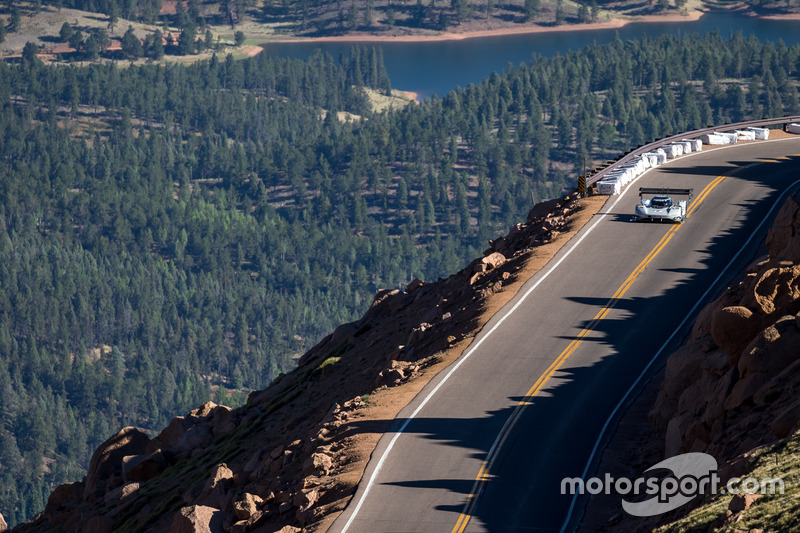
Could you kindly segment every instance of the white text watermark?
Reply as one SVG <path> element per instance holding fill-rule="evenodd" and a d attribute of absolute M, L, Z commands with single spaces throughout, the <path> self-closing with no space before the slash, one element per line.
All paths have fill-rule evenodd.
<path fill-rule="evenodd" d="M 703 453 L 688 453 L 666 459 L 647 469 L 644 473 L 652 472 L 649 476 L 643 475 L 633 480 L 625 477 L 615 478 L 607 473 L 602 477 L 593 477 L 586 480 L 579 478 L 563 478 L 561 484 L 561 494 L 619 494 L 622 498 L 623 509 L 628 513 L 635 516 L 653 516 L 673 510 L 685 504 L 699 495 L 720 493 L 741 494 L 784 494 L 784 481 L 780 478 L 766 478 L 759 480 L 752 477 L 741 478 L 733 477 L 721 489 L 721 481 L 717 473 L 717 461 L 710 455 Z M 652 496 L 642 501 L 628 501 L 626 497 Z M 670 471 L 669 476 L 655 477 L 656 471 Z"/>

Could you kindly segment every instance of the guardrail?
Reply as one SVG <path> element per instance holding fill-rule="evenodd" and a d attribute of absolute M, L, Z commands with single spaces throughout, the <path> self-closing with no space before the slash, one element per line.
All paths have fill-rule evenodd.
<path fill-rule="evenodd" d="M 717 126 L 676 134 L 639 147 L 629 152 L 612 163 L 589 172 L 585 177 L 587 188 L 599 181 L 607 174 L 644 154 L 683 139 L 694 138 L 717 131 L 723 131 L 753 127 L 762 127 L 780 125 L 785 125 L 795 122 L 800 122 L 800 115 L 798 116 L 786 116 L 778 118 L 753 120 L 742 122 Z"/>

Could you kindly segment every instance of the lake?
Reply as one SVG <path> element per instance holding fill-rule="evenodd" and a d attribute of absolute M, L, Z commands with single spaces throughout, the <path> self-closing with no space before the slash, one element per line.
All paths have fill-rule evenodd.
<path fill-rule="evenodd" d="M 394 88 L 418 92 L 421 97 L 444 94 L 457 87 L 479 82 L 493 73 L 506 69 L 509 63 L 516 65 L 530 60 L 532 54 L 537 53 L 547 57 L 570 50 L 577 50 L 595 42 L 600 44 L 612 41 L 617 33 L 624 40 L 667 34 L 707 33 L 717 29 L 726 37 L 732 32 L 740 31 L 746 36 L 754 34 L 761 40 L 782 38 L 787 45 L 800 43 L 800 21 L 776 20 L 765 20 L 728 12 L 708 13 L 696 21 L 653 23 L 631 23 L 619 29 L 564 31 L 443 41 L 412 43 L 393 42 L 383 43 L 359 43 L 364 46 L 380 46 L 383 50 L 384 62 Z M 347 53 L 355 43 L 337 42 L 333 43 L 271 43 L 263 45 L 267 53 L 302 59 L 309 57 L 314 50 L 320 48 L 336 57 Z"/>

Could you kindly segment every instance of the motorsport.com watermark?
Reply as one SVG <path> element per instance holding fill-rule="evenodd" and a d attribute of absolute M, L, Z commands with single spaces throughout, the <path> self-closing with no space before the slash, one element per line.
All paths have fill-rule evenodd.
<path fill-rule="evenodd" d="M 717 462 L 715 458 L 705 453 L 687 453 L 666 459 L 647 469 L 645 473 L 658 470 L 669 470 L 672 474 L 666 477 L 642 476 L 634 480 L 622 477 L 616 479 L 606 472 L 604 478 L 594 477 L 584 480 L 580 478 L 563 478 L 561 484 L 561 494 L 610 494 L 615 493 L 623 496 L 622 507 L 629 514 L 640 517 L 653 516 L 673 510 L 687 503 L 697 496 L 704 494 L 728 493 L 735 494 L 784 494 L 784 481 L 780 478 L 766 478 L 759 480 L 751 477 L 743 478 L 733 477 L 721 488 L 721 481 L 717 474 Z M 644 496 L 653 497 L 642 501 L 627 501 L 624 496 Z"/>

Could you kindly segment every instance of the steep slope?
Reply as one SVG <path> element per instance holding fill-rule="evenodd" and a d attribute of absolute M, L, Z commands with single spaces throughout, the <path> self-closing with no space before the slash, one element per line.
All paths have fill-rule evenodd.
<path fill-rule="evenodd" d="M 604 196 L 580 200 L 575 192 L 562 199 L 537 205 L 530 213 L 526 224 L 516 224 L 507 236 L 493 241 L 490 250 L 458 273 L 432 283 L 415 280 L 404 290 L 379 290 L 371 307 L 359 321 L 341 325 L 302 357 L 296 370 L 277 379 L 265 390 L 252 393 L 245 406 L 235 410 L 209 402 L 172 422 L 153 439 L 138 428 L 123 428 L 95 451 L 85 480 L 61 485 L 51 494 L 44 513 L 14 531 L 53 531 L 63 528 L 80 531 L 276 531 L 285 527 L 321 530 L 350 497 L 379 435 L 388 428 L 395 413 L 438 371 L 455 359 L 496 308 L 509 299 L 515 288 L 550 258 L 604 203 Z"/>

